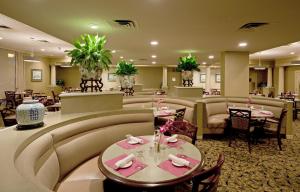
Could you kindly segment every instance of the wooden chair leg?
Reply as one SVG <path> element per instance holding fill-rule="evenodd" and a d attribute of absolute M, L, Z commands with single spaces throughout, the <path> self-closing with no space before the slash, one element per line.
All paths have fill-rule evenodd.
<path fill-rule="evenodd" d="M 251 153 L 251 133 L 249 133 L 248 136 L 248 145 L 249 153 Z"/>
<path fill-rule="evenodd" d="M 282 146 L 281 148 L 282 143 L 281 140 L 281 136 L 279 135 L 277 136 L 278 144 L 280 151 L 282 151 Z"/>

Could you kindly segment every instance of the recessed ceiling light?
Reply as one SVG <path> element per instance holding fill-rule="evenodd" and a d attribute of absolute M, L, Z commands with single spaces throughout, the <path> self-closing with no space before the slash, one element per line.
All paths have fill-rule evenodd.
<path fill-rule="evenodd" d="M 110 52 L 115 53 L 116 53 L 116 50 L 113 50 Z"/>
<path fill-rule="evenodd" d="M 155 55 L 150 56 L 153 58 L 157 58 L 157 56 Z"/>
<path fill-rule="evenodd" d="M 156 64 L 155 60 L 154 62 L 153 60 L 152 64 Z"/>
<path fill-rule="evenodd" d="M 240 42 L 238 46 L 241 47 L 246 47 L 248 45 L 247 42 Z"/>
<path fill-rule="evenodd" d="M 4 37 L 0 37 L 0 40 L 4 39 L 2 38 Z"/>
<path fill-rule="evenodd" d="M 130 62 L 133 62 L 135 60 L 131 59 L 130 58 Z"/>
<path fill-rule="evenodd" d="M 208 64 L 206 62 L 202 62 L 202 64 L 205 64 L 203 65 Z"/>
<path fill-rule="evenodd" d="M 294 55 L 296 53 L 294 52 L 290 52 L 291 55 Z"/>
<path fill-rule="evenodd" d="M 123 59 L 125 57 L 121 56 L 120 55 L 120 59 Z"/>
<path fill-rule="evenodd" d="M 210 59 L 214 59 L 214 55 L 209 55 L 208 58 Z"/>
<path fill-rule="evenodd" d="M 45 50 L 46 49 L 42 49 L 40 50 L 44 52 Z"/>
<path fill-rule="evenodd" d="M 154 46 L 159 44 L 158 41 L 151 41 L 150 44 Z"/>
<path fill-rule="evenodd" d="M 99 26 L 95 24 L 91 24 L 90 27 L 92 29 L 97 29 L 98 27 Z"/>
<path fill-rule="evenodd" d="M 8 58 L 14 58 L 15 56 L 16 55 L 12 53 L 8 53 Z"/>

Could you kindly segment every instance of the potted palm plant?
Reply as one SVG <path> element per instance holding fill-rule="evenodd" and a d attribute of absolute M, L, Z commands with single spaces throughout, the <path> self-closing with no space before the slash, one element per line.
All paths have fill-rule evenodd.
<path fill-rule="evenodd" d="M 193 71 L 200 71 L 198 67 L 199 65 L 198 63 L 197 65 L 196 57 L 189 54 L 188 56 L 180 57 L 179 59 L 179 63 L 176 70 L 180 72 L 181 72 L 183 81 L 190 81 L 189 85 L 192 85 L 193 75 Z"/>
<path fill-rule="evenodd" d="M 133 63 L 128 62 L 124 60 L 121 60 L 117 65 L 116 70 L 116 74 L 119 78 L 120 84 L 122 89 L 127 88 L 133 88 L 133 87 L 135 83 L 135 79 L 134 75 L 137 74 L 137 69 L 133 64 Z"/>
<path fill-rule="evenodd" d="M 81 40 L 76 40 L 74 44 L 75 48 L 69 51 L 66 51 L 71 58 L 71 66 L 79 66 L 81 74 L 81 79 L 100 79 L 102 74 L 102 70 L 108 70 L 111 63 L 111 51 L 104 48 L 107 41 L 105 36 L 102 36 L 85 34 L 81 36 Z"/>

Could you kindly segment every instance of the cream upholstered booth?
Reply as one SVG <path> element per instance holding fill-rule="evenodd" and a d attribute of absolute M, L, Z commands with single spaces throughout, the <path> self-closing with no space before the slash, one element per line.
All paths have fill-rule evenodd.
<path fill-rule="evenodd" d="M 196 102 L 194 101 L 181 98 L 160 97 L 149 97 L 143 96 L 145 97 L 132 97 L 124 98 L 123 101 L 123 107 L 126 108 L 150 108 L 155 107 L 156 102 L 160 99 L 162 99 L 163 100 L 162 105 L 174 109 L 186 108 L 184 119 L 194 124 L 197 124 L 197 119 Z"/>
<path fill-rule="evenodd" d="M 1 172 L 6 174 L 0 181 L 0 187 L 1 191 L 24 191 L 37 192 L 58 191 L 62 192 L 69 191 L 79 191 L 83 192 L 88 191 L 103 191 L 103 182 L 105 178 L 99 170 L 97 165 L 98 155 L 111 144 L 119 140 L 124 139 L 125 134 L 142 135 L 148 135 L 153 133 L 153 115 L 152 110 L 143 110 L 130 109 L 123 110 L 85 114 L 74 114 L 62 116 L 59 112 L 46 115 L 45 124 L 44 128 L 22 131 L 18 131 L 13 127 L 6 129 L 0 132 L 1 166 Z"/>
<path fill-rule="evenodd" d="M 248 102 L 248 98 L 238 97 L 208 97 L 201 100 L 197 101 L 198 109 L 198 113 L 204 114 L 199 116 L 198 123 L 198 128 L 199 134 L 223 134 L 226 126 L 226 120 L 229 116 L 227 109 L 230 106 L 245 107 Z M 272 112 L 276 118 L 279 118 L 282 109 L 285 108 L 288 110 L 287 115 L 284 120 L 281 132 L 287 136 L 287 138 L 292 137 L 293 133 L 292 126 L 292 103 L 277 99 L 266 98 L 260 97 L 252 97 L 251 101 L 251 105 L 256 108 L 260 108 L 263 106 L 264 109 Z"/>

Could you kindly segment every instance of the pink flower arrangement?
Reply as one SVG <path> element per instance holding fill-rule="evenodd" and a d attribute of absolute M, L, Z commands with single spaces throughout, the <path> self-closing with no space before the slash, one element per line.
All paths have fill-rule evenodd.
<path fill-rule="evenodd" d="M 168 119 L 166 123 L 162 126 L 160 126 L 160 132 L 163 133 L 168 132 L 166 131 L 170 130 L 171 126 L 172 128 L 173 120 Z"/>

